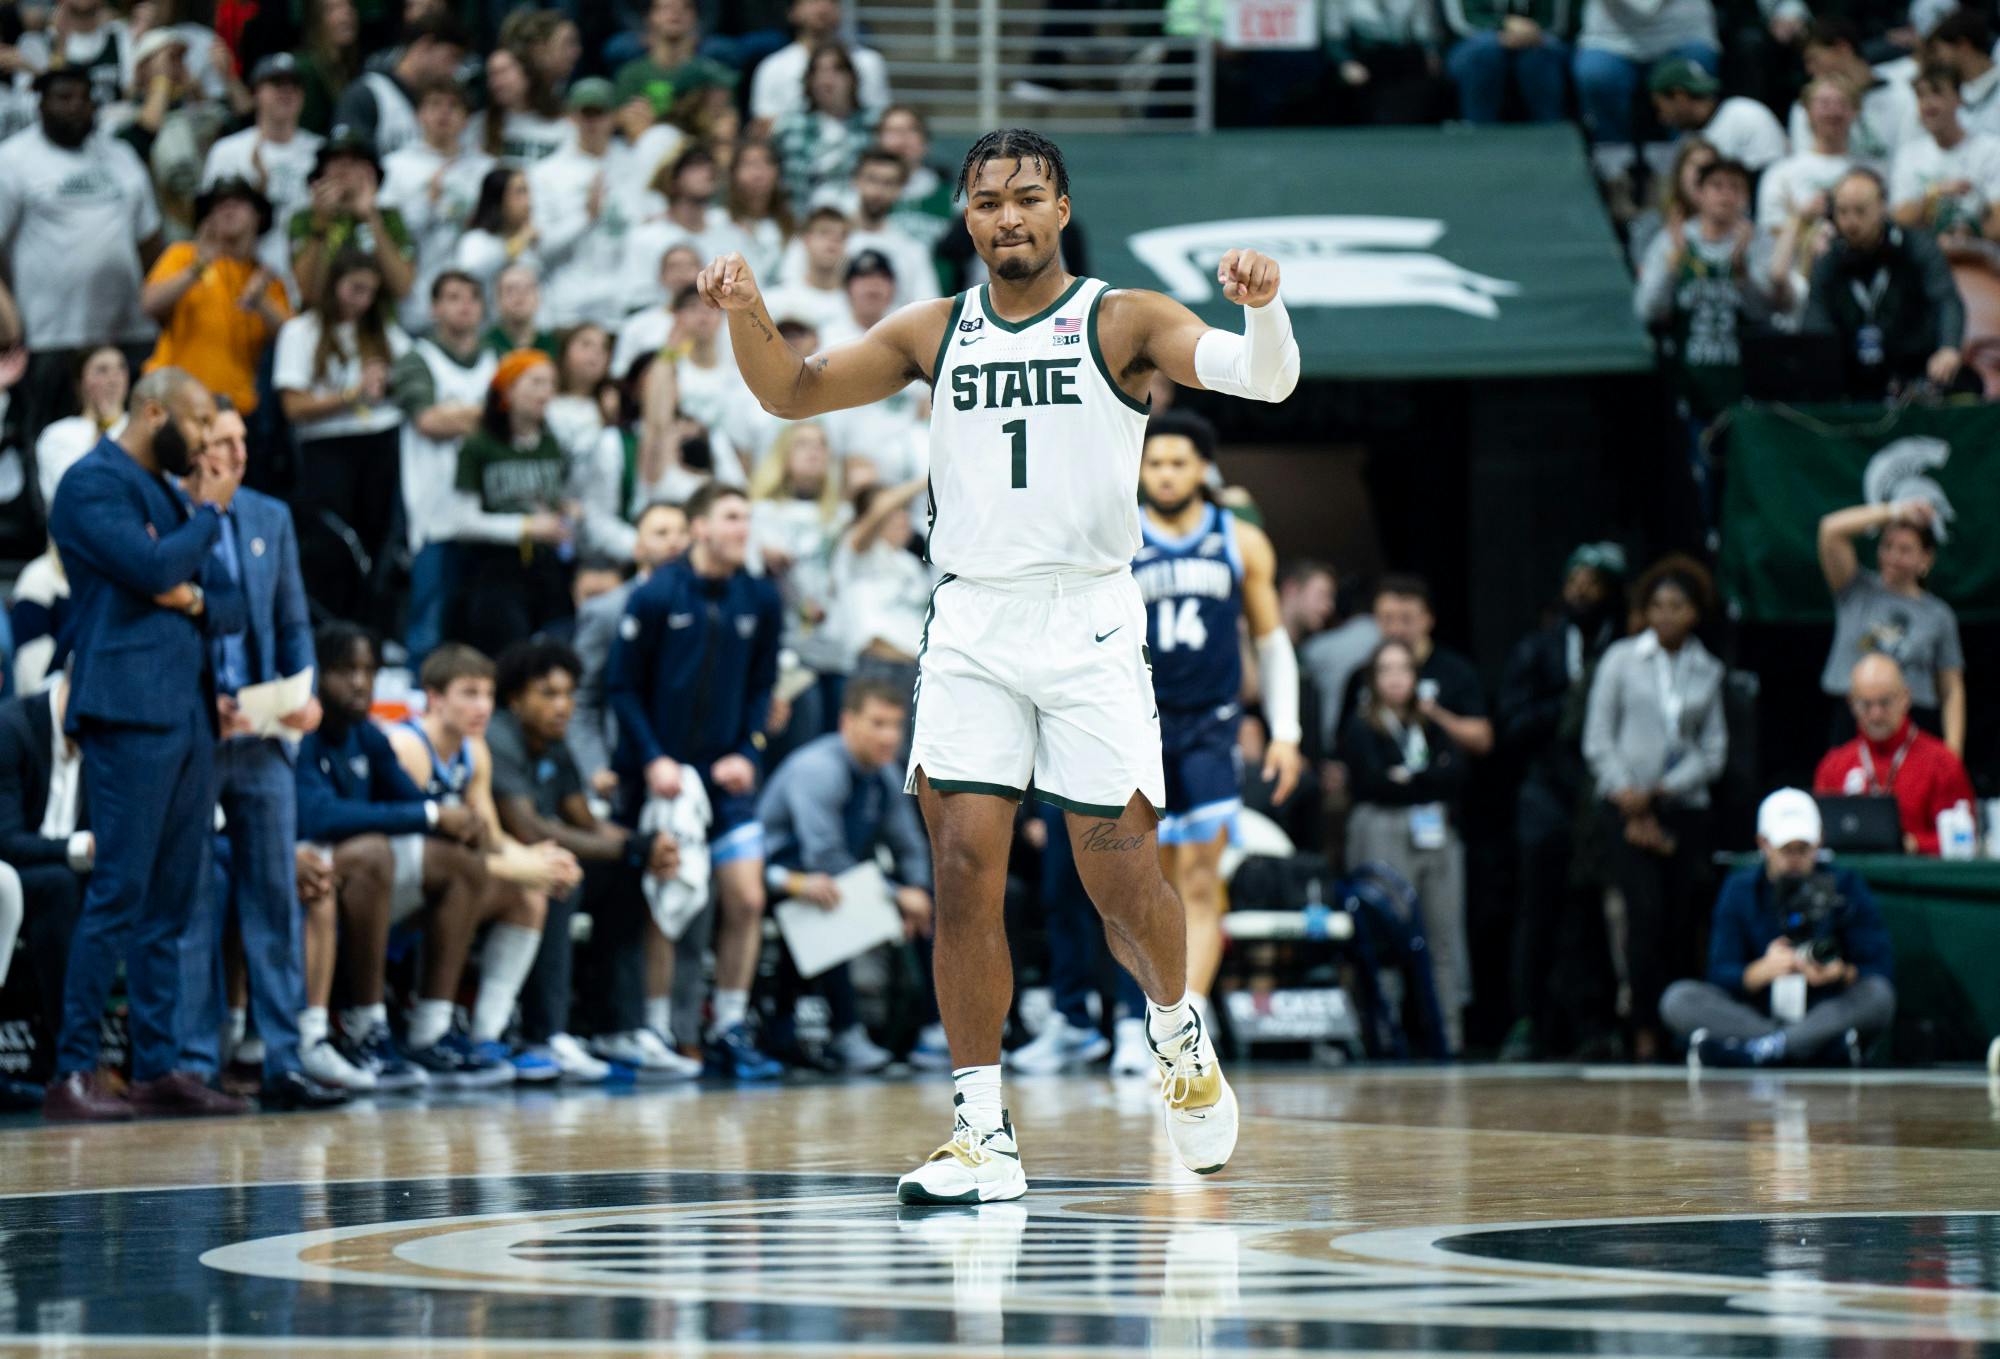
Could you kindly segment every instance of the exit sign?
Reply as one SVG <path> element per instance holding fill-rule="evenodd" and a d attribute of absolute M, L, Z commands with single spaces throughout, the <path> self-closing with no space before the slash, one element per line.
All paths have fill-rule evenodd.
<path fill-rule="evenodd" d="M 1316 0 L 1233 0 L 1226 45 L 1236 50 L 1303 50 L 1315 48 L 1319 42 Z"/>

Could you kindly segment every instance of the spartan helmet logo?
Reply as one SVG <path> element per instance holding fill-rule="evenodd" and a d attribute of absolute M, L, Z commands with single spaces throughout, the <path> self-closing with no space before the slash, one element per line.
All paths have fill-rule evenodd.
<path fill-rule="evenodd" d="M 1932 528 L 1938 543 L 1948 541 L 1950 524 L 1956 512 L 1945 490 L 1931 474 L 1945 466 L 1952 452 L 1949 443 L 1933 437 L 1913 436 L 1894 441 L 1874 454 L 1864 472 L 1864 493 L 1868 504 L 1885 505 L 1908 499 L 1926 499 L 1937 509 Z"/>
<path fill-rule="evenodd" d="M 1444 234 L 1447 224 L 1437 219 L 1373 216 L 1284 216 L 1204 222 L 1144 231 L 1129 238 L 1131 251 L 1161 278 L 1172 295 L 1191 306 L 1212 300 L 1216 293 L 1215 270 L 1229 249 L 1250 248 L 1270 255 L 1280 265 L 1286 302 L 1293 307 L 1433 306 L 1488 320 L 1499 318 L 1499 298 L 1518 295 L 1519 284 L 1475 273 L 1429 251 Z"/>

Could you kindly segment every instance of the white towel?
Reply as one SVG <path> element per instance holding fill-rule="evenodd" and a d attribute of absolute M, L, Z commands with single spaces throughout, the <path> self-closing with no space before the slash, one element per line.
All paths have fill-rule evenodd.
<path fill-rule="evenodd" d="M 694 767 L 682 765 L 682 791 L 676 799 L 649 798 L 640 815 L 637 831 L 642 835 L 658 832 L 671 836 L 679 845 L 679 865 L 674 878 L 662 878 L 649 874 L 644 877 L 642 887 L 656 924 L 667 937 L 676 941 L 708 902 L 711 872 L 708 839 L 713 813 L 702 781 Z"/>

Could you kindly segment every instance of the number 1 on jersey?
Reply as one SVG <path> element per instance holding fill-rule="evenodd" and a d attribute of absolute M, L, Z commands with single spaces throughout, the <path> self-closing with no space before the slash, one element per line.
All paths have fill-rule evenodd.
<path fill-rule="evenodd" d="M 1025 490 L 1027 483 L 1027 423 L 1025 419 L 1017 419 L 1001 425 L 1002 431 L 1010 435 L 1012 463 L 1011 488 Z"/>

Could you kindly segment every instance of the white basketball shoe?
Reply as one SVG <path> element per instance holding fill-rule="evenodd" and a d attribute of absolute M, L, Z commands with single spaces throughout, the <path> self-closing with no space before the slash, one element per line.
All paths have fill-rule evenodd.
<path fill-rule="evenodd" d="M 902 1204 L 973 1204 L 1017 1199 L 1026 1193 L 1027 1185 L 1010 1117 L 1003 1111 L 1001 1128 L 988 1132 L 975 1131 L 962 1117 L 955 1118 L 953 1136 L 918 1167 L 899 1179 L 897 1197 Z"/>
<path fill-rule="evenodd" d="M 1205 1024 L 1198 1011 L 1190 1010 L 1190 1018 L 1179 1031 L 1162 1043 L 1148 1039 L 1158 1071 L 1169 1137 L 1183 1165 L 1201 1175 L 1213 1174 L 1225 1167 L 1233 1152 L 1238 1136 L 1238 1108 L 1236 1098 L 1221 1072 Z"/>

